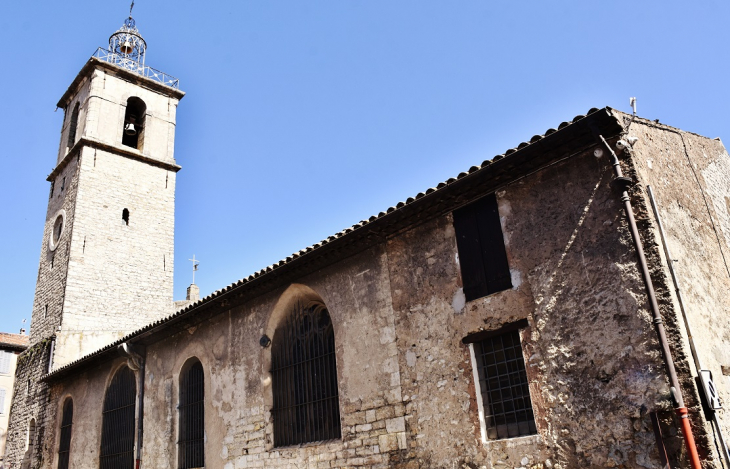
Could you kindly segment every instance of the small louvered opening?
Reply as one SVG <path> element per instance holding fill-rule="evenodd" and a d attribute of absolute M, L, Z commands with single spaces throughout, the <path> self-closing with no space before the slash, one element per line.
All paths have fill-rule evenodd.
<path fill-rule="evenodd" d="M 78 124 L 79 112 L 79 103 L 77 102 L 74 107 L 70 118 L 67 145 L 68 149 L 72 148 L 75 143 Z"/>

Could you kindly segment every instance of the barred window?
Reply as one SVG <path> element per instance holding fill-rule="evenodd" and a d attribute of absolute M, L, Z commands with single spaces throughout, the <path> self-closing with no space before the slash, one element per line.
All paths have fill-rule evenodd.
<path fill-rule="evenodd" d="M 478 378 L 478 389 L 483 409 L 483 429 L 487 439 L 500 439 L 537 434 L 518 328 L 527 326 L 526 320 L 497 330 L 477 334 L 463 341 L 472 343 Z"/>
<path fill-rule="evenodd" d="M 340 438 L 341 434 L 335 350 L 334 330 L 326 307 L 320 303 L 297 303 L 291 313 L 276 330 L 272 343 L 272 357 L 274 444 L 278 447 Z"/>
<path fill-rule="evenodd" d="M 178 468 L 183 469 L 204 467 L 204 371 L 201 363 L 196 360 L 183 368 L 180 377 L 179 433 L 178 448 Z"/>
<path fill-rule="evenodd" d="M 73 402 L 71 398 L 67 398 L 63 406 L 62 421 L 60 431 L 59 456 L 58 469 L 68 469 L 69 465 L 70 445 L 72 429 L 73 409 Z"/>
<path fill-rule="evenodd" d="M 104 401 L 100 457 L 100 469 L 129 469 L 133 467 L 134 463 L 135 423 L 135 407 L 136 385 L 134 372 L 126 366 L 118 370 L 107 390 Z"/>

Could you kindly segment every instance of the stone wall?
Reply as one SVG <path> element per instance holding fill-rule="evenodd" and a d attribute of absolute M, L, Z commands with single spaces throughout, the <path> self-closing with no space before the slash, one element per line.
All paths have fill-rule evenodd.
<path fill-rule="evenodd" d="M 52 182 L 49 194 L 49 200 L 41 246 L 38 274 L 30 326 L 30 344 L 32 345 L 55 334 L 61 323 L 72 235 L 75 217 L 75 207 L 78 190 L 79 172 L 78 158 L 73 158 L 63 169 Z M 49 249 L 49 241 L 54 231 L 54 223 L 60 213 L 65 218 L 63 230 L 54 250 Z"/>
<path fill-rule="evenodd" d="M 654 216 L 649 204 L 647 186 L 651 186 L 657 203 L 681 290 L 685 308 L 701 366 L 711 371 L 722 402 L 726 407 L 730 400 L 730 305 L 726 292 L 730 289 L 730 157 L 721 142 L 641 119 L 631 120 L 630 116 L 623 116 L 629 134 L 638 138 L 631 151 L 639 184 L 637 190 L 646 208 L 643 216 L 652 221 L 645 231 L 655 241 L 650 247 L 663 271 L 667 286 L 663 293 L 672 309 L 674 327 L 670 334 L 679 360 L 678 367 L 684 378 L 685 397 L 693 415 L 693 422 L 699 435 L 700 450 L 716 458 L 716 442 L 710 438 L 713 430 L 700 417 L 701 410 L 695 385 L 691 377 L 698 375 L 691 356 L 686 330 L 671 280 Z M 724 408 L 719 413 L 725 436 L 730 439 L 730 415 Z"/>
<path fill-rule="evenodd" d="M 46 438 L 47 429 L 53 431 L 54 413 L 48 412 L 49 392 L 49 385 L 38 380 L 48 372 L 48 366 L 52 345 L 52 339 L 45 339 L 35 343 L 18 356 L 13 394 L 13 398 L 10 411 L 10 425 L 8 430 L 4 462 L 8 468 L 16 468 L 33 469 L 43 467 L 49 467 L 45 456 L 54 447 Z M 35 421 L 36 429 L 35 438 L 32 439 L 33 447 L 31 451 L 29 428 L 31 420 Z"/>
<path fill-rule="evenodd" d="M 75 208 L 76 215 L 70 249 L 71 257 L 65 293 L 63 319 L 57 342 L 54 367 L 61 366 L 101 347 L 156 319 L 172 313 L 173 280 L 175 172 L 125 157 L 111 152 L 85 147 L 80 160 L 80 182 Z M 129 211 L 129 224 L 123 222 L 122 213 L 125 208 Z"/>
<path fill-rule="evenodd" d="M 147 347 L 143 466 L 166 467 L 175 466 L 180 368 L 193 356 L 200 360 L 205 371 L 206 467 L 232 469 L 247 467 L 513 467 L 552 468 L 657 467 L 660 462 L 648 412 L 671 410 L 668 385 L 628 230 L 607 158 L 597 160 L 590 150 L 512 183 L 497 192 L 514 289 L 469 302 L 464 301 L 451 215 L 440 216 L 398 235 L 377 246 L 257 298 L 230 307 L 227 311 Z M 272 447 L 270 348 L 261 348 L 259 337 L 272 334 L 297 298 L 317 298 L 327 305 L 335 329 L 342 432 L 341 440 L 283 448 Z M 482 441 L 469 348 L 460 339 L 473 332 L 492 329 L 525 318 L 530 325 L 521 334 L 539 435 L 506 440 Z M 103 393 L 118 362 L 94 366 L 56 383 L 52 394 L 58 402 L 71 395 L 80 413 L 74 424 L 71 454 L 76 468 L 97 465 Z M 675 433 L 666 440 L 675 465 L 681 456 Z"/>
<path fill-rule="evenodd" d="M 80 103 L 78 127 L 76 132 L 77 138 L 83 137 L 113 145 L 121 146 L 127 100 L 131 97 L 137 97 L 143 100 L 146 105 L 144 132 L 144 141 L 140 154 L 167 163 L 174 164 L 174 144 L 176 115 L 178 100 L 170 96 L 139 86 L 112 74 L 105 68 L 95 68 L 78 85 L 74 96 L 66 110 L 58 158 L 59 164 L 67 153 L 67 143 L 70 120 L 75 103 Z"/>

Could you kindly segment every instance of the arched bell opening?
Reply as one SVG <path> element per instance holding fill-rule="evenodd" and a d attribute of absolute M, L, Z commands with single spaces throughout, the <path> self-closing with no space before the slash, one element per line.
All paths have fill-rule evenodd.
<path fill-rule="evenodd" d="M 146 110 L 146 104 L 139 97 L 130 97 L 127 101 L 122 137 L 122 144 L 139 150 L 143 150 L 144 136 L 144 130 Z"/>

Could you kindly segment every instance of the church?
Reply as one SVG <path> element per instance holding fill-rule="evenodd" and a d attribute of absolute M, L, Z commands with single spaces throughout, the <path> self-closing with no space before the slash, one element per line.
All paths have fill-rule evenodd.
<path fill-rule="evenodd" d="M 354 468 L 728 468 L 730 375 L 730 156 L 721 142 L 607 107 L 593 108 L 413 196 L 315 244 L 198 300 L 193 287 L 185 303 L 172 302 L 176 164 L 174 153 L 176 112 L 183 95 L 177 79 L 146 64 L 146 43 L 131 16 L 85 64 L 57 103 L 65 112 L 57 161 L 52 173 L 28 348 L 18 356 L 5 457 L 10 468 Z"/>

